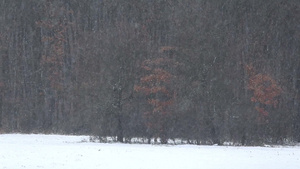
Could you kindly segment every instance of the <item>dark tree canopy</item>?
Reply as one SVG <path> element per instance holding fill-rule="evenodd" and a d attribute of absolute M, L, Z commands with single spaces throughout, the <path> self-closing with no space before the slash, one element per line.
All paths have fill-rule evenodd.
<path fill-rule="evenodd" d="M 226 141 L 250 145 L 266 143 L 283 143 L 287 141 L 300 141 L 300 1 L 296 0 L 160 0 L 153 1 L 145 0 L 90 0 L 86 1 L 74 0 L 70 1 L 62 0 L 1 0 L 0 9 L 0 132 L 38 132 L 49 133 L 86 134 L 101 136 L 117 136 L 117 141 L 123 142 L 133 137 L 161 138 L 164 143 L 169 139 L 178 138 L 193 140 L 198 144 L 221 144 Z"/>

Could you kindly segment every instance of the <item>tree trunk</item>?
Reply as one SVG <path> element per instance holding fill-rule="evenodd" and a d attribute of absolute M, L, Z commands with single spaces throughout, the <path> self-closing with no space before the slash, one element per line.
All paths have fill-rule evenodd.
<path fill-rule="evenodd" d="M 3 103 L 3 93 L 2 95 L 4 88 L 3 90 L 4 84 L 3 79 L 4 81 L 3 74 L 3 60 L 1 55 L 0 57 L 0 128 L 2 128 L 2 121 L 3 111 L 2 107 Z M 2 52 L 1 53 L 2 55 Z"/>
<path fill-rule="evenodd" d="M 124 136 L 123 135 L 123 131 L 122 120 L 122 116 L 119 112 L 117 119 L 118 123 L 117 130 L 117 141 L 123 143 Z"/>
<path fill-rule="evenodd" d="M 2 116 L 3 112 L 2 108 L 3 102 L 2 104 L 3 99 L 2 101 L 2 95 L 0 95 L 0 130 L 2 127 Z"/>
<path fill-rule="evenodd" d="M 116 109 L 117 115 L 116 114 L 117 118 L 116 116 L 117 123 L 117 141 L 123 143 L 123 137 L 124 139 L 123 132 L 123 127 L 122 123 L 123 119 L 122 112 L 122 87 L 121 87 L 118 85 L 116 85 L 114 91 L 115 92 L 116 92 L 115 98 L 115 102 L 117 110 Z"/>

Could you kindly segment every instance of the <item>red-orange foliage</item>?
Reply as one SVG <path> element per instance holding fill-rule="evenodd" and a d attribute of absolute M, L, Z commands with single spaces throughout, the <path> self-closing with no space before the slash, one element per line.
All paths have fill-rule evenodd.
<path fill-rule="evenodd" d="M 140 85 L 135 85 L 134 88 L 135 91 L 140 92 L 148 96 L 152 94 L 159 94 L 159 93 L 164 96 L 170 98 L 170 100 L 164 101 L 161 100 L 161 98 L 153 98 L 148 100 L 148 103 L 153 106 L 153 112 L 164 112 L 165 108 L 172 104 L 172 91 L 168 90 L 166 86 L 169 86 L 171 81 L 174 75 L 159 67 L 163 64 L 167 64 L 169 60 L 165 58 L 160 58 L 152 60 L 147 60 L 143 62 L 142 68 L 148 72 L 150 73 L 146 75 L 145 76 L 140 78 Z"/>
<path fill-rule="evenodd" d="M 160 48 L 159 52 L 163 52 L 167 51 L 176 50 L 177 48 L 173 46 L 164 46 Z"/>
<path fill-rule="evenodd" d="M 275 80 L 268 75 L 259 73 L 255 73 L 255 71 L 252 65 L 246 65 L 246 69 L 249 76 L 248 86 L 248 90 L 249 89 L 253 91 L 253 97 L 251 97 L 251 101 L 253 102 L 257 102 L 263 105 L 269 105 L 275 107 L 275 109 L 278 104 L 278 102 L 277 97 L 281 94 L 282 90 L 277 84 Z M 263 108 L 259 107 L 254 108 L 262 115 L 267 117 L 269 113 Z"/>
<path fill-rule="evenodd" d="M 259 102 L 266 105 L 272 105 L 275 107 L 277 106 L 278 102 L 276 99 L 276 97 L 280 95 L 281 91 L 281 89 L 272 78 L 266 75 L 258 74 L 257 75 L 250 77 L 248 87 L 251 91 L 252 89 L 254 93 L 254 96 L 250 99 L 254 102 Z"/>
<path fill-rule="evenodd" d="M 174 91 L 171 86 L 175 76 L 163 68 L 163 67 L 167 66 L 168 67 L 176 65 L 172 59 L 162 57 L 151 60 L 146 60 L 142 63 L 142 67 L 147 73 L 146 75 L 140 78 L 140 84 L 133 87 L 136 92 L 142 93 L 148 97 L 147 103 L 152 107 L 150 111 L 144 113 L 146 121 L 146 126 L 154 132 L 158 136 L 163 137 L 164 126 L 164 122 L 171 113 L 168 108 L 173 104 L 175 96 Z"/>
<path fill-rule="evenodd" d="M 154 107 L 153 112 L 160 112 L 161 114 L 165 114 L 169 113 L 165 110 L 165 106 L 166 107 L 173 104 L 173 100 L 163 101 L 158 100 L 160 99 L 150 99 L 149 98 L 148 103 Z"/>
<path fill-rule="evenodd" d="M 168 95 L 169 95 L 169 91 L 165 88 L 167 87 L 161 86 L 155 86 L 151 87 L 141 86 L 136 85 L 135 87 L 134 85 L 134 89 L 135 91 L 145 93 L 143 94 L 148 95 L 158 93 L 160 92 L 165 94 Z"/>
<path fill-rule="evenodd" d="M 41 36 L 43 43 L 48 44 L 41 59 L 41 63 L 47 70 L 47 75 L 51 88 L 57 90 L 61 90 L 62 86 L 63 72 L 62 72 L 65 56 L 64 46 L 66 42 L 66 37 L 67 27 L 69 23 L 61 18 L 63 18 L 60 13 L 63 11 L 66 12 L 66 9 L 62 8 L 57 9 L 53 10 L 53 4 L 50 2 L 45 5 L 46 12 L 49 16 L 47 20 L 43 20 L 36 22 L 36 25 L 40 27 L 45 33 Z"/>
<path fill-rule="evenodd" d="M 141 82 L 143 83 L 154 82 L 161 82 L 159 81 L 165 82 L 169 82 L 170 78 L 171 80 L 172 75 L 168 72 L 164 70 L 159 68 L 155 68 L 155 69 L 151 71 L 154 73 L 147 76 L 141 78 Z"/>
<path fill-rule="evenodd" d="M 264 116 L 268 116 L 270 114 L 266 111 L 264 110 L 266 109 L 259 107 L 255 107 L 255 108 L 260 114 Z"/>

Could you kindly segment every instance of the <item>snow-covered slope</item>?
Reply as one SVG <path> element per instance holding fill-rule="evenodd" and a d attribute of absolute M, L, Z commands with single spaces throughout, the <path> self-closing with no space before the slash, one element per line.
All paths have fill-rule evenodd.
<path fill-rule="evenodd" d="M 48 169 L 300 169 L 300 147 L 280 147 L 276 148 L 264 147 L 236 147 L 214 146 L 201 146 L 185 145 L 175 146 L 128 144 L 113 144 L 91 143 L 85 141 L 89 140 L 89 136 L 75 136 L 45 135 L 4 134 L 0 136 L 0 169 L 35 169 L 39 168 Z"/>

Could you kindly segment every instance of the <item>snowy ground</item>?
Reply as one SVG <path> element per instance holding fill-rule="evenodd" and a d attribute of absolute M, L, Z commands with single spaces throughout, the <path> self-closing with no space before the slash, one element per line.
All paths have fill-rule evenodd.
<path fill-rule="evenodd" d="M 108 144 L 85 142 L 83 140 L 89 141 L 89 136 L 72 136 L 50 135 L 34 135 L 12 134 L 4 134 L 0 136 L 0 169 L 57 169 L 300 169 L 300 147 L 279 147 L 275 148 L 265 147 L 237 147 L 215 146 L 206 146 L 180 145 L 174 146 L 152 145 L 130 144 Z"/>

